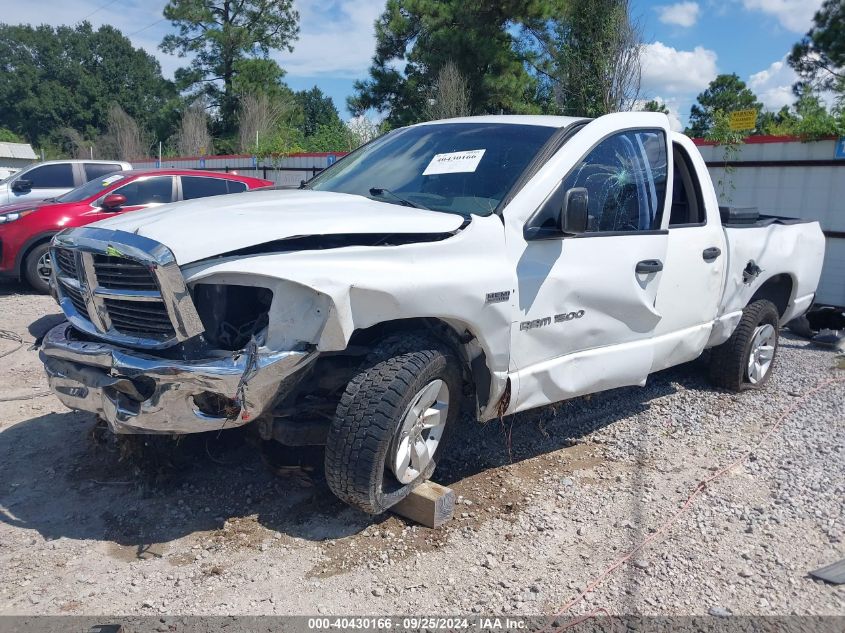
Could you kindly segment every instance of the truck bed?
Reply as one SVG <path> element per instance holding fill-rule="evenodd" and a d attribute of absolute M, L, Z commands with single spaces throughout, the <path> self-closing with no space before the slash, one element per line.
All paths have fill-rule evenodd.
<path fill-rule="evenodd" d="M 763 283 L 775 277 L 783 287 L 782 324 L 803 313 L 811 305 L 821 272 L 825 245 L 824 236 L 817 221 L 762 215 L 752 222 L 735 222 L 724 225 L 728 255 L 726 279 L 722 303 L 722 314 L 738 313 L 746 306 Z"/>
<path fill-rule="evenodd" d="M 813 220 L 770 215 L 760 215 L 753 221 L 744 221 L 736 220 L 723 222 L 724 228 L 751 228 L 771 226 L 776 224 L 788 226 L 798 224 L 808 224 L 816 221 Z"/>

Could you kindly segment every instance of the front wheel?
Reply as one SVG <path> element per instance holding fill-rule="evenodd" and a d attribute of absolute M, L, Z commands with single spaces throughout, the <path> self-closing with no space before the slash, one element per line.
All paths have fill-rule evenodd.
<path fill-rule="evenodd" d="M 745 307 L 739 324 L 729 339 L 712 350 L 710 370 L 711 380 L 716 386 L 733 391 L 740 391 L 762 387 L 770 378 L 775 360 L 778 344 L 779 313 L 774 304 L 767 300 L 757 300 Z"/>
<path fill-rule="evenodd" d="M 452 352 L 434 343 L 419 349 L 384 358 L 367 367 L 351 380 L 342 396 L 328 434 L 325 461 L 326 480 L 333 493 L 347 503 L 371 514 L 379 514 L 408 495 L 414 487 L 431 476 L 448 432 L 459 414 L 462 392 L 461 371 L 459 361 Z"/>
<path fill-rule="evenodd" d="M 50 254 L 50 243 L 48 242 L 34 247 L 27 255 L 22 265 L 23 271 L 23 275 L 31 287 L 38 292 L 44 294 L 49 294 L 52 265 Z"/>

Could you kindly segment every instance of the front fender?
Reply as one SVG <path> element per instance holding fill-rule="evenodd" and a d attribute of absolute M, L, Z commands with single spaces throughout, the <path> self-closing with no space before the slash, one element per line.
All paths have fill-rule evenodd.
<path fill-rule="evenodd" d="M 215 283 L 233 283 L 268 287 L 274 292 L 268 331 L 268 346 L 278 349 L 300 340 L 314 344 L 319 351 L 343 351 L 355 331 L 390 321 L 415 318 L 435 318 L 466 328 L 477 340 L 485 354 L 491 375 L 505 375 L 509 365 L 510 324 L 515 302 L 515 273 L 505 257 L 504 229 L 500 220 L 492 216 L 474 219 L 463 231 L 445 240 L 392 246 L 361 246 L 243 256 L 196 263 L 182 268 L 189 285 L 213 279 Z M 499 293 L 493 301 L 486 300 L 490 293 Z"/>

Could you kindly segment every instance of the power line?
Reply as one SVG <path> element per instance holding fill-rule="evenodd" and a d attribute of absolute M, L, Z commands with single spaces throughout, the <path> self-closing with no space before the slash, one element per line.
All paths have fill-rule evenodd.
<path fill-rule="evenodd" d="M 111 0 L 105 4 L 104 4 L 92 11 L 78 21 L 81 22 L 86 20 L 95 14 L 117 2 L 117 0 Z M 150 24 L 126 35 L 128 37 L 135 35 L 144 31 L 166 20 L 167 19 L 163 17 Z"/>
<path fill-rule="evenodd" d="M 103 9 L 115 3 L 118 0 L 111 0 L 103 5 L 99 7 L 85 16 L 79 21 L 81 22 L 86 20 L 93 15 Z"/>
<path fill-rule="evenodd" d="M 127 37 L 130 37 L 148 29 L 157 24 L 166 20 L 166 18 L 160 18 L 160 19 L 138 30 L 128 34 Z"/>

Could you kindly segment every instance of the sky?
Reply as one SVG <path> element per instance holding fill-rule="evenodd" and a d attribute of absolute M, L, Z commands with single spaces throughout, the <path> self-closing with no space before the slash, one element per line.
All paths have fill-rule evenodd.
<path fill-rule="evenodd" d="M 790 88 L 797 78 L 784 60 L 793 45 L 809 28 L 814 14 L 823 0 L 683 0 L 679 2 L 632 0 L 632 13 L 643 31 L 642 98 L 662 101 L 670 108 L 674 128 L 685 124 L 695 98 L 717 74 L 735 72 L 749 84 L 767 108 L 775 110 L 794 101 Z M 316 85 L 332 97 L 342 116 L 347 119 L 346 98 L 352 93 L 354 80 L 365 78 L 374 50 L 374 23 L 384 6 L 384 0 L 321 0 L 317 2 L 295 1 L 300 14 L 300 35 L 293 52 L 272 55 L 287 72 L 285 80 L 295 91 Z M 95 26 L 111 24 L 160 60 L 164 74 L 170 77 L 186 60 L 164 54 L 157 48 L 163 36 L 173 29 L 160 13 L 167 0 L 1 0 L 3 23 L 72 24 L 87 19 Z"/>

